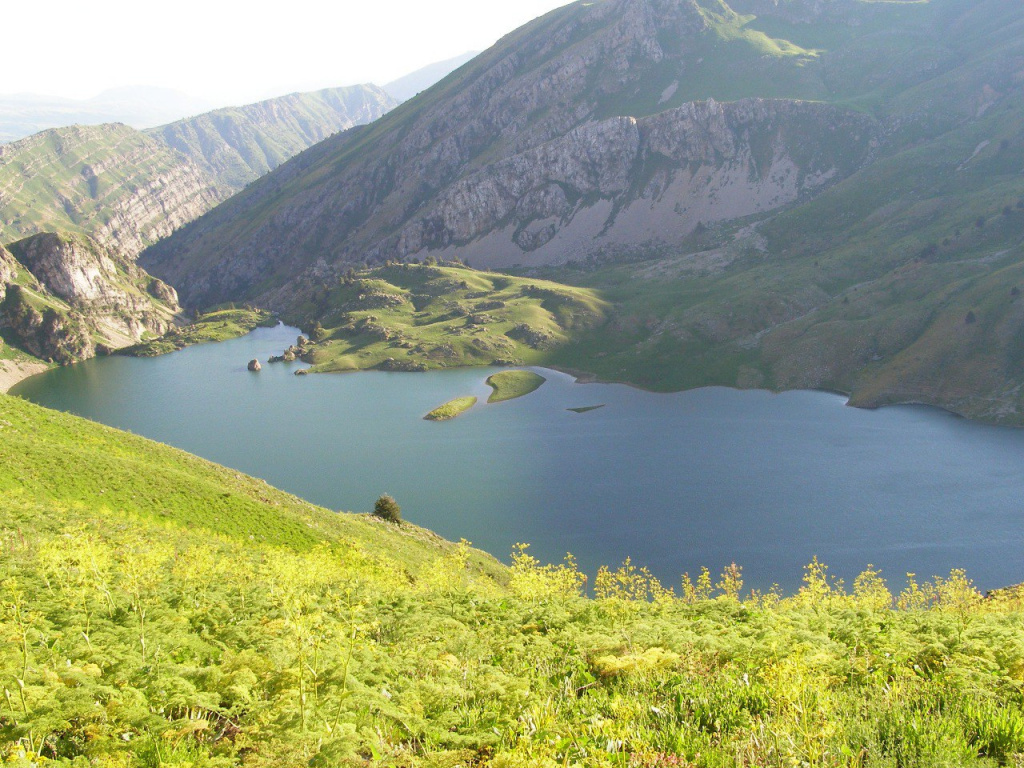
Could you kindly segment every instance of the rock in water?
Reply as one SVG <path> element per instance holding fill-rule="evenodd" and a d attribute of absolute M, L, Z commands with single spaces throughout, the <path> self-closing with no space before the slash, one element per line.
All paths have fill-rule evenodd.
<path fill-rule="evenodd" d="M 248 370 L 252 372 L 260 372 L 262 367 L 258 359 L 254 359 L 249 362 L 248 366 Z"/>

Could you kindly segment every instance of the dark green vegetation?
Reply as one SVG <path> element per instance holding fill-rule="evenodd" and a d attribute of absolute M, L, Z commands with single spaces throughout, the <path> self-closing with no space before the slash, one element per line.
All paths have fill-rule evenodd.
<path fill-rule="evenodd" d="M 345 274 L 334 283 L 314 292 L 290 319 L 310 328 L 311 344 L 292 350 L 312 365 L 311 373 L 377 368 L 384 370 L 413 371 L 471 365 L 508 365 L 539 364 L 551 360 L 559 348 L 581 330 L 603 324 L 606 305 L 594 292 L 543 281 L 475 271 L 459 265 L 427 265 L 401 264 Z"/>
<path fill-rule="evenodd" d="M 585 413 L 605 407 L 605 404 L 601 404 L 597 405 L 572 408 L 566 409 L 572 412 L 580 414 Z"/>
<path fill-rule="evenodd" d="M 192 324 L 173 328 L 162 336 L 119 350 L 119 354 L 136 357 L 151 357 L 174 352 L 194 344 L 223 341 L 245 335 L 257 327 L 274 326 L 278 321 L 273 314 L 258 309 L 238 308 L 225 308 L 212 311 L 199 315 Z"/>
<path fill-rule="evenodd" d="M 377 517 L 392 523 L 401 523 L 401 510 L 400 506 L 392 496 L 385 494 L 378 498 L 374 505 L 373 514 Z"/>
<path fill-rule="evenodd" d="M 545 567 L 520 548 L 507 569 L 465 546 L 449 544 L 411 525 L 323 511 L 243 475 L 136 437 L 0 396 L 0 627 L 7 641 L 0 646 L 0 756 L 12 763 L 51 761 L 124 766 L 269 766 L 328 765 L 539 767 L 783 766 L 908 767 L 1017 765 L 1024 750 L 1024 700 L 1019 687 L 1024 663 L 1024 607 L 1014 590 L 984 601 L 960 572 L 924 583 L 914 580 L 895 598 L 870 568 L 845 590 L 815 561 L 794 597 L 745 593 L 739 568 L 685 579 L 674 593 L 629 563 L 596 575 L 593 600 L 579 594 L 584 579 L 572 563 Z"/>
<path fill-rule="evenodd" d="M 355 260 L 454 256 L 595 289 L 615 305 L 607 324 L 576 334 L 548 363 L 661 391 L 710 384 L 775 388 L 819 387 L 851 392 L 855 405 L 921 401 L 997 423 L 1022 424 L 1022 279 L 1024 124 L 1024 7 L 1011 0 L 930 0 L 918 2 L 719 0 L 619 3 L 612 1 L 569 5 L 531 23 L 369 128 L 325 142 L 154 249 L 144 258 L 190 297 L 210 288 L 224 300 L 270 296 L 285 313 L 308 297 L 325 256 L 340 274 Z M 344 211 L 324 214 L 327 198 L 346 200 Z M 636 138 L 616 115 L 640 118 Z M 302 221 L 304 226 L 276 228 L 277 220 Z M 566 257 L 578 261 L 571 267 L 551 266 Z M 753 96 L 784 101 L 736 102 Z"/>
<path fill-rule="evenodd" d="M 527 395 L 538 389 L 546 381 L 544 377 L 530 371 L 505 371 L 488 377 L 486 382 L 493 390 L 488 399 L 488 403 L 495 403 L 513 399 Z"/>
<path fill-rule="evenodd" d="M 454 399 L 429 412 L 423 419 L 431 421 L 443 421 L 453 419 L 476 405 L 478 399 L 474 396 L 468 396 Z"/>

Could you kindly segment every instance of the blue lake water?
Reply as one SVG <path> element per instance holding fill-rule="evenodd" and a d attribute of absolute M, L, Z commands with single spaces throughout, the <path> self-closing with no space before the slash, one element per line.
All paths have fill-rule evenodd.
<path fill-rule="evenodd" d="M 13 394 L 159 440 L 253 475 L 332 510 L 366 511 L 383 491 L 397 497 L 405 518 L 452 539 L 464 538 L 506 560 L 514 542 L 531 542 L 534 555 L 555 562 L 571 551 L 591 576 L 600 564 L 618 564 L 628 556 L 672 585 L 705 564 L 716 573 L 733 560 L 743 566 L 747 587 L 765 588 L 776 582 L 789 591 L 799 586 L 803 566 L 815 555 L 848 582 L 869 563 L 881 568 L 893 587 L 901 587 L 908 570 L 926 578 L 962 566 L 983 590 L 1024 580 L 1024 431 L 979 425 L 931 408 L 908 406 L 869 411 L 848 408 L 841 396 L 815 392 L 765 393 L 713 388 L 667 395 L 607 384 L 578 384 L 565 373 L 536 369 L 549 380 L 539 391 L 521 399 L 487 406 L 486 368 L 416 374 L 387 373 L 293 376 L 300 364 L 267 364 L 259 375 L 245 370 L 250 358 L 265 360 L 293 342 L 298 330 L 279 325 L 230 342 L 195 347 L 157 359 L 105 358 L 43 374 L 18 385 Z M 424 422 L 422 415 L 451 398 L 470 394 L 480 396 L 480 405 L 451 422 Z M 603 408 L 578 415 L 565 409 L 605 404 Z"/>

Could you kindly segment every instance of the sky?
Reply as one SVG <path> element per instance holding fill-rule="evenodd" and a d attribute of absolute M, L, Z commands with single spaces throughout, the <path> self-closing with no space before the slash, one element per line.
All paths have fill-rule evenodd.
<path fill-rule="evenodd" d="M 33 93 L 79 99 L 88 98 L 110 88 L 141 85 L 175 89 L 215 105 L 239 104 L 294 91 L 371 82 L 384 84 L 428 64 L 486 48 L 505 34 L 568 0 L 433 0 L 424 3 L 407 0 L 285 0 L 271 4 L 261 0 L 176 0 L 158 3 L 148 0 L 48 0 L 44 2 L 12 2 L 4 10 L 4 58 L 8 65 L 0 68 L 0 94 Z"/>

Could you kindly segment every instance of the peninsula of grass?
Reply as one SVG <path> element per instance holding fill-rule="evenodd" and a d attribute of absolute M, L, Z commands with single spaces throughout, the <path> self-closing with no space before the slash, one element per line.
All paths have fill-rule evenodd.
<path fill-rule="evenodd" d="M 488 377 L 486 383 L 494 390 L 488 399 L 488 403 L 496 403 L 521 397 L 529 394 L 536 390 L 547 380 L 543 377 L 530 371 L 516 370 L 518 371 L 505 371 Z"/>
<path fill-rule="evenodd" d="M 468 397 L 456 398 L 433 410 L 424 417 L 425 420 L 434 421 L 444 421 L 453 419 L 462 413 L 473 407 L 477 403 L 477 399 L 474 395 Z"/>
<path fill-rule="evenodd" d="M 256 328 L 273 326 L 278 321 L 271 313 L 261 310 L 231 308 L 208 312 L 202 315 L 192 324 L 183 327 L 173 328 L 161 337 L 143 342 L 120 350 L 118 354 L 135 357 L 153 357 L 171 353 L 192 345 L 211 342 L 218 342 L 240 337 L 249 333 Z"/>
<path fill-rule="evenodd" d="M 310 373 L 376 370 L 413 372 L 471 366 L 525 367 L 557 363 L 559 351 L 586 330 L 605 324 L 607 305 L 596 292 L 536 279 L 480 271 L 449 264 L 396 264 L 353 272 L 309 294 L 308 300 L 286 315 L 284 320 L 305 330 L 311 342 L 301 358 L 311 365 Z"/>

